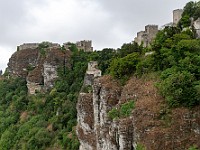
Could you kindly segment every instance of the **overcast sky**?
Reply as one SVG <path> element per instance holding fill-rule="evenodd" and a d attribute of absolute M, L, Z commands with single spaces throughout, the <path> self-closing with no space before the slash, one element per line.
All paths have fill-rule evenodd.
<path fill-rule="evenodd" d="M 158 24 L 159 26 L 172 21 L 172 10 L 179 8 L 183 8 L 189 0 L 0 0 L 0 69 L 4 70 L 12 53 L 16 52 L 16 46 L 23 43 L 48 41 L 52 42 L 56 42 L 61 44 L 68 41 L 75 42 L 81 40 L 92 40 L 94 49 L 99 50 L 105 48 L 116 48 L 120 47 L 124 43 L 132 42 L 138 31 L 143 30 L 145 25 L 150 24 Z"/>

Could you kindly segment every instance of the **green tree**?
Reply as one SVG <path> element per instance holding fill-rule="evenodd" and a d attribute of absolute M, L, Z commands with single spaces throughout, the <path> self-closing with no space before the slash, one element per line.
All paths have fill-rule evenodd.
<path fill-rule="evenodd" d="M 128 54 L 128 55 L 122 58 L 117 58 L 113 60 L 111 64 L 109 69 L 112 76 L 116 78 L 120 79 L 126 76 L 128 76 L 135 72 L 136 70 L 136 65 L 138 64 L 139 60 L 139 54 L 135 52 L 135 53 Z"/>

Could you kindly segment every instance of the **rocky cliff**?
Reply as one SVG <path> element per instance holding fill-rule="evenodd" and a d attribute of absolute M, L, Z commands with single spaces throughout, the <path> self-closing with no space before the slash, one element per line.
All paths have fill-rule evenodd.
<path fill-rule="evenodd" d="M 62 51 L 60 46 L 51 46 L 45 45 L 45 48 L 42 44 L 37 47 L 27 47 L 21 50 L 16 51 L 11 57 L 9 60 L 7 71 L 10 76 L 15 76 L 19 77 L 26 78 L 27 82 L 27 86 L 30 94 L 34 94 L 37 90 L 40 91 L 44 90 L 45 91 L 51 88 L 52 87 L 54 82 L 57 77 L 57 68 L 60 67 L 70 67 L 69 59 L 70 57 L 70 51 Z"/>
<path fill-rule="evenodd" d="M 197 107 L 191 110 L 186 108 L 169 109 L 163 98 L 159 94 L 154 86 L 155 81 L 152 80 L 138 79 L 134 77 L 128 81 L 126 85 L 122 86 L 109 76 L 104 76 L 99 78 L 92 78 L 93 82 L 92 87 L 92 92 L 81 92 L 77 105 L 78 117 L 77 133 L 80 143 L 80 150 L 133 150 L 137 147 L 144 147 L 148 150 L 166 150 L 173 149 L 182 150 L 187 149 L 195 145 L 200 148 L 199 138 L 200 140 L 200 109 Z M 114 109 L 119 109 L 124 104 L 133 100 L 135 105 L 135 106 L 130 115 L 113 119 L 109 117 L 109 112 Z"/>

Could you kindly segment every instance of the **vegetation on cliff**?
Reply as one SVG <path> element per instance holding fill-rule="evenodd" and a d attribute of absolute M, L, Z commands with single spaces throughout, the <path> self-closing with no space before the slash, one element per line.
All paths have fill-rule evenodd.
<path fill-rule="evenodd" d="M 199 0 L 198 2 L 195 2 L 191 1 L 187 3 L 184 8 L 184 13 L 183 11 L 182 17 L 180 21 L 178 26 L 181 28 L 189 27 L 191 24 L 192 20 L 197 20 L 199 18 L 200 14 L 200 4 Z M 191 19 L 192 18 L 194 19 Z"/>
<path fill-rule="evenodd" d="M 79 92 L 82 86 L 84 77 L 87 67 L 88 62 L 91 60 L 99 60 L 99 67 L 105 72 L 116 52 L 112 49 L 105 49 L 100 52 L 86 53 L 82 51 L 78 51 L 75 45 L 71 44 L 72 55 L 70 59 L 71 63 L 71 67 L 61 65 L 58 69 L 58 74 L 59 76 L 54 86 L 50 91 L 43 93 L 38 92 L 34 95 L 29 95 L 28 92 L 25 79 L 8 77 L 6 72 L 4 78 L 0 80 L 0 149 L 4 150 L 27 149 L 33 150 L 44 149 L 60 149 L 75 150 L 79 148 L 79 143 L 75 133 L 76 119 L 76 104 Z M 66 51 L 63 47 L 60 51 Z"/>
<path fill-rule="evenodd" d="M 165 99 L 169 107 L 177 107 L 182 106 L 191 108 L 200 104 L 200 52 L 200 40 L 195 38 L 196 33 L 193 28 L 182 29 L 190 26 L 192 16 L 195 19 L 200 16 L 200 2 L 188 2 L 184 8 L 183 16 L 177 27 L 167 27 L 159 32 L 155 40 L 149 48 L 145 48 L 135 43 L 127 43 L 117 50 L 111 49 L 104 49 L 100 51 L 85 53 L 82 51 L 78 51 L 75 45 L 71 45 L 72 56 L 71 57 L 71 67 L 60 66 L 58 70 L 59 76 L 53 88 L 46 93 L 38 93 L 35 95 L 28 95 L 25 80 L 20 78 L 5 78 L 0 81 L 0 149 L 4 150 L 27 149 L 33 150 L 44 149 L 60 149 L 75 150 L 79 148 L 79 143 L 75 133 L 76 119 L 76 104 L 79 92 L 82 86 L 87 64 L 91 59 L 99 62 L 99 68 L 103 74 L 109 74 L 120 81 L 123 85 L 132 75 L 139 77 L 144 76 L 144 74 L 155 73 L 159 74 L 158 79 L 157 87 L 159 91 Z M 111 110 L 109 114 L 112 119 L 129 116 L 134 108 L 134 101 L 131 101 Z M 45 55 L 44 47 L 40 46 L 41 55 Z M 153 52 L 149 55 L 145 55 L 146 52 Z M 60 51 L 66 51 L 63 47 Z M 34 69 L 30 67 L 29 70 Z"/>

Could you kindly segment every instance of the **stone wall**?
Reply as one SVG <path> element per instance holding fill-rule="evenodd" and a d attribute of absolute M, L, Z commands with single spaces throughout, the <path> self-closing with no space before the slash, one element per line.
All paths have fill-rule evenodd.
<path fill-rule="evenodd" d="M 18 45 L 18 50 L 30 49 L 34 49 L 38 47 L 39 45 L 39 43 L 25 43 L 23 44 L 19 46 Z"/>
<path fill-rule="evenodd" d="M 78 50 L 83 50 L 85 52 L 92 52 L 93 51 L 92 42 L 93 41 L 87 40 L 82 40 L 84 41 L 80 41 L 76 42 L 76 47 L 77 45 Z"/>
<path fill-rule="evenodd" d="M 177 25 L 182 16 L 183 10 L 181 9 L 175 9 L 177 10 L 173 10 L 173 24 L 176 25 Z"/>
<path fill-rule="evenodd" d="M 23 50 L 30 49 L 34 49 L 38 48 L 38 46 L 42 43 L 25 43 L 23 44 L 18 46 L 18 50 Z M 47 42 L 50 48 L 51 47 L 59 47 L 61 46 L 57 43 L 55 43 Z"/>
<path fill-rule="evenodd" d="M 90 61 L 88 64 L 88 68 L 86 74 L 90 74 L 89 75 L 91 74 L 95 76 L 93 77 L 97 77 L 101 76 L 101 70 L 100 70 L 96 67 L 98 67 L 98 62 L 96 61 Z"/>
<path fill-rule="evenodd" d="M 146 41 L 145 31 L 141 31 L 137 33 L 137 37 L 133 40 L 137 43 L 139 44 L 137 45 L 141 45 L 144 40 Z"/>
<path fill-rule="evenodd" d="M 150 46 L 150 45 L 158 32 L 158 26 L 156 25 L 148 25 L 146 26 L 145 27 L 145 31 L 141 31 L 137 33 L 137 37 L 133 40 L 137 43 L 139 44 L 137 45 L 141 45 L 143 42 L 143 46 L 145 47 Z"/>

